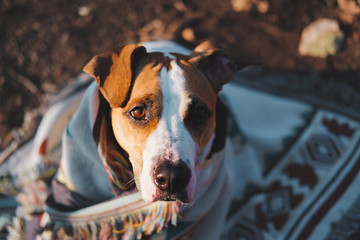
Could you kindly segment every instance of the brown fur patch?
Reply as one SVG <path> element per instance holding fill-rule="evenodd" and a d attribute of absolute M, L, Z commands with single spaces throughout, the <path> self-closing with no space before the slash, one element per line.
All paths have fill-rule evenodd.
<path fill-rule="evenodd" d="M 94 56 L 87 65 L 82 69 L 89 74 L 95 79 L 102 94 L 106 99 L 112 108 L 124 106 L 129 98 L 129 94 L 132 89 L 135 69 L 139 61 L 146 56 L 146 51 L 144 47 L 134 44 L 130 44 L 120 48 Z"/>
<path fill-rule="evenodd" d="M 205 104 L 209 111 L 210 115 L 206 122 L 200 126 L 192 126 L 192 124 L 185 121 L 185 124 L 188 130 L 201 149 L 205 146 L 210 139 L 214 131 L 215 127 L 216 103 L 217 95 L 214 90 L 212 86 L 208 80 L 203 73 L 199 70 L 195 64 L 188 62 L 186 56 L 184 57 L 177 55 L 177 64 L 183 69 L 185 78 L 187 79 L 186 84 L 186 89 L 187 93 L 190 98 L 196 98 L 197 101 Z M 184 115 L 183 118 L 184 119 L 188 118 L 189 116 Z"/>
<path fill-rule="evenodd" d="M 134 85 L 128 102 L 124 108 L 113 108 L 111 112 L 112 124 L 114 134 L 119 144 L 128 152 L 130 160 L 132 164 L 135 177 L 140 177 L 142 166 L 142 153 L 145 146 L 145 143 L 148 137 L 156 127 L 161 116 L 162 110 L 162 97 L 159 77 L 161 69 L 164 67 L 168 68 L 168 62 L 161 53 L 151 53 L 146 57 L 141 60 L 136 69 Z M 130 115 L 131 110 L 139 106 L 145 107 L 146 111 L 146 120 L 136 120 Z"/>

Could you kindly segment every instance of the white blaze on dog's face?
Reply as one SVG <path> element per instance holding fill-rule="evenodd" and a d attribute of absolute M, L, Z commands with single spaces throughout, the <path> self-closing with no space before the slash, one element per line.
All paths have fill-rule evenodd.
<path fill-rule="evenodd" d="M 166 200 L 178 200 L 184 202 L 192 202 L 196 186 L 196 164 L 205 147 L 210 141 L 214 133 L 217 94 L 223 84 L 229 81 L 236 69 L 232 58 L 227 54 L 212 47 L 209 43 L 205 42 L 197 47 L 189 57 L 178 54 L 147 53 L 144 47 L 133 45 L 128 45 L 121 49 L 94 57 L 84 69 L 96 79 L 102 94 L 111 106 L 111 118 L 114 135 L 120 146 L 128 153 L 133 169 L 137 187 L 141 192 L 143 199 L 147 201 Z"/>

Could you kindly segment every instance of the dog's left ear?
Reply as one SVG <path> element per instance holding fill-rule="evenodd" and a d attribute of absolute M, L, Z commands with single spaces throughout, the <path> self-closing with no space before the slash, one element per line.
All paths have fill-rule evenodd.
<path fill-rule="evenodd" d="M 109 103 L 112 108 L 123 107 L 125 106 L 129 98 L 133 84 L 136 66 L 147 53 L 145 48 L 141 46 L 133 44 L 130 44 L 123 47 L 94 56 L 83 69 L 87 73 L 95 79 L 101 93 Z"/>
<path fill-rule="evenodd" d="M 220 48 L 215 47 L 210 41 L 205 41 L 196 47 L 193 51 L 190 57 L 189 61 L 196 64 L 201 71 L 207 76 L 215 91 L 219 92 L 224 84 L 232 80 L 235 72 L 245 67 L 251 65 L 237 58 L 225 50 Z"/>

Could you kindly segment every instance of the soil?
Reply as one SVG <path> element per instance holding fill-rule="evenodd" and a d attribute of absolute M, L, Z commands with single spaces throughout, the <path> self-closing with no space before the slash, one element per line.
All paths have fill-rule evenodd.
<path fill-rule="evenodd" d="M 292 71 L 317 71 L 337 77 L 339 81 L 349 81 L 355 87 L 360 89 L 359 77 L 360 63 L 360 17 L 347 14 L 339 8 L 336 0 L 249 0 L 255 2 L 268 2 L 269 7 L 263 14 L 253 6 L 248 12 L 235 12 L 229 0 L 209 0 L 205 1 L 187 0 L 159 0 L 155 1 L 127 0 L 78 0 L 1 0 L 0 8 L 0 144 L 10 131 L 21 126 L 26 112 L 47 102 L 44 96 L 51 95 L 67 84 L 82 71 L 82 68 L 93 55 L 127 43 L 158 39 L 172 39 L 191 47 L 207 39 L 225 47 L 250 62 L 260 64 L 271 70 Z M 335 55 L 324 59 L 300 56 L 297 51 L 302 29 L 315 20 L 324 17 L 338 20 L 345 35 L 345 41 L 341 50 Z"/>

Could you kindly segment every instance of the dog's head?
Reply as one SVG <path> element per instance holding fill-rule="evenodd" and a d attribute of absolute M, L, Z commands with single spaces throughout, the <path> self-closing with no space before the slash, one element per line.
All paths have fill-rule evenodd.
<path fill-rule="evenodd" d="M 137 187 L 146 201 L 169 200 L 178 200 L 182 202 L 191 202 L 194 197 L 196 181 L 196 167 L 200 157 L 206 155 L 210 147 L 215 128 L 215 118 L 217 95 L 223 85 L 231 80 L 235 71 L 242 67 L 229 53 L 214 47 L 208 42 L 204 42 L 195 48 L 191 55 L 182 55 L 177 53 L 167 54 L 156 52 L 148 53 L 143 46 L 131 44 L 96 56 L 84 67 L 84 71 L 96 79 L 100 92 L 110 105 L 111 109 L 111 122 L 115 138 L 119 144 L 129 155 L 129 159 L 132 165 Z"/>

